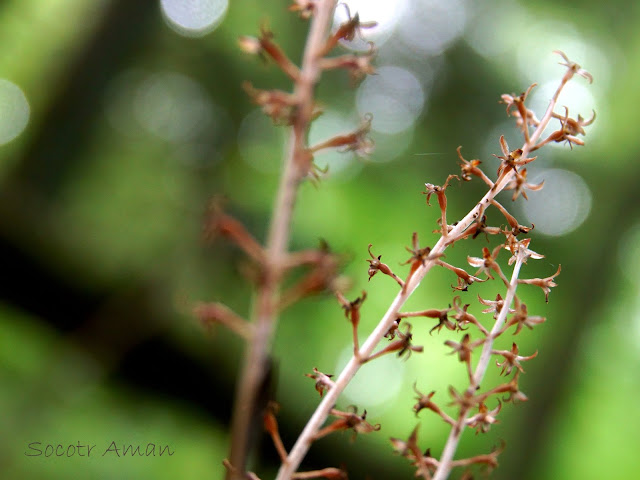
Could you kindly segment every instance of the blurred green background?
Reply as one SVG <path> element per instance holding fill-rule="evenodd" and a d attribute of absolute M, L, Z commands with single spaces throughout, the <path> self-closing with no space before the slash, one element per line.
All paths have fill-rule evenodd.
<path fill-rule="evenodd" d="M 248 79 L 258 88 L 291 88 L 277 67 L 239 53 L 237 36 L 256 33 L 266 21 L 292 59 L 300 59 L 308 24 L 287 11 L 287 1 L 221 0 L 5 0 L 0 6 L 0 255 L 2 270 L 0 309 L 0 466 L 7 479 L 128 478 L 222 478 L 235 380 L 241 362 L 242 342 L 223 329 L 205 330 L 189 313 L 194 301 L 222 300 L 244 316 L 250 311 L 251 290 L 241 273 L 245 261 L 240 251 L 220 240 L 211 245 L 201 238 L 206 208 L 212 196 L 226 195 L 228 209 L 262 240 L 267 229 L 285 136 L 256 110 L 239 86 Z M 582 147 L 556 145 L 544 149 L 529 170 L 529 179 L 545 178 L 546 189 L 509 208 L 524 223 L 535 223 L 531 247 L 547 257 L 525 266 L 523 277 L 548 276 L 563 266 L 547 305 L 539 288 L 519 290 L 531 313 L 547 317 L 546 323 L 515 338 L 524 356 L 539 351 L 519 382 L 530 401 L 502 408 L 500 423 L 484 436 L 466 432 L 457 457 L 487 452 L 502 439 L 508 445 L 492 478 L 629 478 L 638 470 L 640 331 L 639 275 L 640 253 L 637 134 L 640 62 L 639 6 L 632 2 L 536 2 L 535 6 L 509 1 L 407 0 L 348 2 L 363 20 L 380 22 L 369 34 L 379 44 L 378 73 L 353 89 L 344 71 L 327 74 L 317 92 L 325 112 L 310 131 L 312 142 L 354 129 L 365 112 L 373 112 L 376 150 L 366 161 L 347 154 L 317 157 L 318 165 L 330 164 L 329 178 L 302 186 L 293 226 L 292 248 L 310 248 L 323 239 L 349 259 L 343 271 L 354 281 L 350 299 L 366 288 L 361 334 L 375 325 L 395 293 L 393 280 L 379 276 L 367 283 L 367 244 L 402 276 L 412 232 L 418 231 L 423 244 L 435 243 L 438 209 L 424 206 L 423 183 L 442 184 L 449 173 L 457 173 L 456 146 L 462 145 L 465 158 L 481 158 L 488 174 L 496 172 L 499 135 L 504 134 L 513 149 L 522 140 L 498 101 L 501 93 L 520 93 L 536 81 L 530 104 L 540 114 L 563 70 L 552 50 L 561 49 L 595 76 L 593 85 L 578 77 L 560 100 L 575 115 L 599 114 Z M 414 320 L 414 341 L 426 350 L 405 361 L 389 356 L 366 366 L 338 405 L 358 404 L 382 430 L 351 443 L 347 433 L 319 441 L 305 461 L 305 469 L 344 465 L 352 478 L 413 478 L 406 460 L 392 455 L 388 437 L 406 438 L 415 425 L 413 382 L 442 406 L 449 402 L 446 386 L 464 387 L 464 368 L 442 343 L 460 333 L 427 334 L 433 321 Z M 274 351 L 284 444 L 290 447 L 320 398 L 304 374 L 315 368 L 337 374 L 350 348 L 350 329 L 336 300 L 320 297 L 301 302 L 283 313 Z M 445 308 L 453 299 L 451 272 L 433 271 L 405 309 Z M 438 457 L 447 434 L 446 424 L 429 412 L 420 412 L 419 444 Z M 450 187 L 448 220 L 462 217 L 482 195 L 482 185 L 476 181 Z M 174 455 L 125 458 L 105 452 L 111 444 L 168 446 Z M 269 440 L 264 438 L 253 462 L 264 480 L 273 476 L 278 462 Z M 447 261 L 464 267 L 466 254 L 479 256 L 487 240 L 482 236 L 447 251 Z M 474 285 L 462 298 L 479 315 L 476 295 L 495 296 L 494 285 Z M 73 456 L 44 456 L 48 444 L 74 445 Z M 77 445 L 96 445 L 90 457 L 82 457 Z M 489 223 L 503 223 L 498 213 L 489 213 Z M 493 369 L 485 383 L 496 382 L 498 369 Z M 501 342 L 508 349 L 512 340 L 510 331 Z"/>

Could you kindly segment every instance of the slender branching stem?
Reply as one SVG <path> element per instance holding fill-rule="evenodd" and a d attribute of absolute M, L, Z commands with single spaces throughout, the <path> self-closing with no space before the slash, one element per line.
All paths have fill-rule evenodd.
<path fill-rule="evenodd" d="M 507 292 L 504 301 L 504 305 L 499 314 L 490 333 L 485 340 L 481 354 L 469 387 L 469 390 L 472 394 L 481 383 L 488 368 L 494 340 L 497 338 L 509 312 L 509 308 L 515 297 L 518 281 L 520 271 L 524 258 L 521 254 L 518 253 Z M 439 465 L 433 477 L 433 480 L 443 480 L 447 478 L 450 472 L 454 455 L 464 428 L 465 421 L 471 408 L 467 407 L 462 407 L 457 421 L 451 431 L 440 458 Z"/>
<path fill-rule="evenodd" d="M 526 141 L 523 147 L 523 157 L 526 157 L 542 134 L 551 119 L 560 94 L 564 87 L 573 76 L 573 72 L 571 70 L 567 70 L 553 96 L 550 101 L 546 111 L 534 133 L 531 136 L 528 141 Z"/>
<path fill-rule="evenodd" d="M 437 264 L 437 260 L 451 243 L 451 239 L 457 239 L 477 220 L 491 203 L 497 194 L 503 190 L 515 176 L 515 169 L 503 169 L 502 173 L 489 190 L 470 212 L 451 229 L 446 235 L 442 235 L 431 251 L 430 258 L 417 268 L 405 282 L 404 287 L 397 295 L 380 321 L 361 347 L 359 352 L 352 357 L 338 377 L 331 389 L 327 392 L 304 428 L 279 471 L 276 480 L 289 480 L 295 473 L 340 395 L 363 364 L 362 358 L 367 360 L 398 317 L 400 310 L 432 267 Z M 575 73 L 569 69 L 564 75 L 560 84 L 550 101 L 548 108 L 533 133 L 526 139 L 522 149 L 521 157 L 525 159 L 535 146 L 535 142 L 539 139 L 549 122 L 553 117 L 553 111 L 562 90 Z M 490 357 L 492 341 L 484 345 L 479 366 L 484 365 L 484 371 L 477 369 L 474 378 L 477 383 L 482 378 Z M 457 439 L 448 443 L 441 462 L 450 466 L 457 444 Z M 502 326 L 515 292 L 515 287 L 510 287 L 508 301 L 506 302 L 499 328 L 490 334 L 490 338 Z M 457 437 L 463 428 L 465 418 L 461 418 L 452 429 L 452 437 L 457 430 Z M 518 260 L 512 281 L 517 281 L 521 260 Z M 448 475 L 448 470 L 437 478 L 442 479 Z"/>
<path fill-rule="evenodd" d="M 281 278 L 286 265 L 291 221 L 299 185 L 308 172 L 305 159 L 307 130 L 312 119 L 314 104 L 314 88 L 322 72 L 319 62 L 319 55 L 325 42 L 336 0 L 321 0 L 317 2 L 304 53 L 301 70 L 296 82 L 294 92 L 297 110 L 293 123 L 274 209 L 267 242 L 263 276 L 253 308 L 253 318 L 254 328 L 237 388 L 232 422 L 230 462 L 235 471 L 226 473 L 229 480 L 243 478 L 249 447 L 249 434 L 255 414 L 257 398 L 266 377 L 269 363 L 269 354 L 277 319 L 277 307 L 279 298 Z"/>

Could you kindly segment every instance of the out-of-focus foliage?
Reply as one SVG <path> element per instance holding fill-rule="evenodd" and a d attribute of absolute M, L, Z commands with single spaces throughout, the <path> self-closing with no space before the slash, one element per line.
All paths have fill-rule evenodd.
<path fill-rule="evenodd" d="M 196 300 L 222 300 L 244 316 L 251 312 L 251 297 L 241 253 L 220 240 L 208 245 L 201 236 L 207 206 L 212 196 L 226 196 L 226 206 L 259 238 L 264 238 L 273 201 L 285 136 L 258 113 L 239 85 L 249 79 L 258 88 L 291 88 L 277 69 L 239 52 L 237 36 L 256 33 L 264 21 L 293 60 L 300 58 L 308 24 L 287 11 L 287 2 L 131 0 L 10 0 L 0 5 L 0 141 L 0 252 L 3 277 L 0 314 L 1 460 L 6 478 L 220 478 L 226 453 L 228 417 L 243 344 L 228 332 L 204 330 L 188 312 Z M 560 103 L 587 118 L 598 112 L 581 148 L 559 145 L 540 155 L 528 176 L 547 180 L 546 189 L 512 207 L 521 220 L 536 223 L 531 248 L 547 256 L 526 266 L 523 276 L 549 276 L 562 264 L 562 273 L 547 305 L 539 289 L 520 290 L 532 314 L 547 316 L 547 323 L 518 335 L 520 352 L 539 356 L 527 364 L 519 385 L 531 400 L 502 410 L 501 421 L 486 435 L 464 435 L 460 456 L 488 451 L 503 438 L 508 445 L 494 478 L 627 478 L 640 467 L 634 451 L 640 415 L 634 400 L 640 393 L 636 372 L 640 364 L 639 250 L 637 117 L 640 34 L 638 7 L 628 2 L 544 2 L 407 0 L 395 2 L 349 2 L 365 21 L 379 20 L 377 73 L 352 90 L 344 73 L 328 73 L 317 93 L 325 111 L 309 134 L 314 142 L 355 127 L 366 112 L 373 112 L 376 150 L 366 162 L 347 154 L 318 157 L 318 165 L 330 164 L 328 177 L 316 185 L 302 185 L 294 220 L 292 243 L 297 249 L 316 245 L 322 239 L 346 257 L 344 272 L 353 279 L 352 298 L 367 289 L 360 330 L 374 326 L 396 292 L 393 280 L 379 276 L 367 283 L 367 244 L 402 276 L 412 232 L 418 231 L 424 243 L 434 242 L 438 207 L 427 208 L 421 193 L 425 182 L 440 184 L 458 168 L 455 148 L 462 144 L 465 158 L 479 158 L 493 173 L 501 134 L 516 146 L 520 135 L 498 101 L 502 93 L 520 93 L 536 81 L 530 104 L 542 115 L 550 88 L 563 72 L 551 50 L 562 50 L 594 75 L 593 86 L 580 78 Z M 347 434 L 323 439 L 313 448 L 308 466 L 346 465 L 355 478 L 411 478 L 413 471 L 391 453 L 388 436 L 406 438 L 415 425 L 413 382 L 423 391 L 437 390 L 434 400 L 446 405 L 448 384 L 464 383 L 464 370 L 442 343 L 460 334 L 428 334 L 432 320 L 413 320 L 414 342 L 426 348 L 406 361 L 389 356 L 364 367 L 339 407 L 357 403 L 382 430 L 350 444 Z M 319 400 L 311 382 L 303 376 L 314 368 L 336 374 L 351 349 L 351 329 L 336 301 L 328 297 L 306 300 L 284 312 L 275 342 L 276 398 L 281 404 L 280 423 L 285 444 L 289 447 Z M 452 274 L 438 271 L 425 280 L 406 309 L 445 308 L 452 302 Z M 447 190 L 450 221 L 465 214 L 482 193 L 480 184 L 454 184 Z M 30 444 L 95 444 L 96 457 L 29 457 Z M 170 445 L 172 457 L 115 458 L 101 455 L 111 444 Z M 439 418 L 421 411 L 420 443 L 438 457 L 448 429 Z M 478 256 L 486 240 L 481 236 L 446 253 L 448 262 L 463 265 L 467 254 Z M 267 441 L 255 464 L 266 473 L 276 466 Z M 495 296 L 495 286 L 473 285 L 462 301 L 473 303 L 477 295 Z M 185 7 L 206 9 L 195 16 Z M 485 381 L 496 381 L 497 369 Z"/>

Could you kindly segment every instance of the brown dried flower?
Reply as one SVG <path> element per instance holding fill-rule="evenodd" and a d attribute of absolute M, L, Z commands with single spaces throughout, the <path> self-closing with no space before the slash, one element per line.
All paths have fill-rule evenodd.
<path fill-rule="evenodd" d="M 556 272 L 556 273 L 549 277 L 544 278 L 524 279 L 519 279 L 518 283 L 524 284 L 535 285 L 541 287 L 545 295 L 545 299 L 548 304 L 550 289 L 558 285 L 552 280 L 561 273 L 561 266 L 560 264 Z"/>
<path fill-rule="evenodd" d="M 490 307 L 481 311 L 483 313 L 489 313 L 493 312 L 494 314 L 493 316 L 496 320 L 505 305 L 503 297 L 498 293 L 495 300 L 488 300 L 482 299 L 478 294 L 478 299 L 480 303 L 484 305 Z M 513 309 L 509 309 L 510 313 L 514 311 Z"/>
<path fill-rule="evenodd" d="M 518 346 L 514 342 L 511 349 L 512 350 L 492 350 L 491 353 L 497 355 L 502 355 L 504 359 L 503 363 L 496 362 L 497 367 L 502 367 L 500 375 L 509 375 L 513 368 L 517 368 L 520 372 L 525 373 L 520 363 L 522 361 L 526 361 L 535 358 L 538 353 L 537 351 L 533 354 L 529 356 L 520 356 Z"/>
<path fill-rule="evenodd" d="M 485 183 L 491 187 L 493 187 L 494 184 L 478 166 L 482 161 L 475 159 L 468 161 L 462 157 L 461 152 L 462 145 L 457 148 L 457 153 L 460 160 L 461 172 L 461 176 L 464 181 L 470 181 L 472 175 L 481 178 Z"/>
<path fill-rule="evenodd" d="M 367 412 L 365 409 L 362 415 L 357 415 L 357 408 L 354 406 L 349 409 L 352 411 L 344 412 L 333 408 L 330 412 L 332 416 L 339 417 L 334 422 L 320 430 L 315 437 L 316 440 L 336 431 L 352 429 L 354 433 L 352 439 L 353 441 L 358 433 L 365 434 L 380 430 L 380 424 L 372 425 L 366 421 Z"/>
<path fill-rule="evenodd" d="M 591 74 L 575 62 L 571 61 L 564 52 L 558 50 L 554 50 L 554 54 L 555 53 L 559 55 L 563 58 L 565 62 L 559 64 L 566 66 L 571 74 L 576 74 L 586 79 L 591 83 L 593 82 L 593 78 Z"/>
<path fill-rule="evenodd" d="M 508 282 L 504 276 L 499 265 L 496 261 L 497 256 L 503 245 L 499 245 L 491 252 L 487 247 L 483 247 L 483 258 L 467 256 L 467 260 L 470 265 L 479 269 L 475 276 L 481 273 L 486 274 L 489 279 L 494 279 L 491 271 L 495 271 L 508 285 Z"/>
<path fill-rule="evenodd" d="M 537 191 L 542 189 L 544 184 L 544 180 L 538 184 L 532 184 L 527 182 L 527 170 L 528 169 L 524 168 L 517 172 L 511 181 L 505 186 L 505 190 L 514 190 L 512 197 L 512 201 L 515 201 L 521 194 L 527 201 L 528 199 L 526 191 L 527 190 Z"/>
<path fill-rule="evenodd" d="M 478 413 L 466 419 L 465 424 L 472 428 L 476 428 L 476 434 L 481 433 L 487 433 L 492 425 L 499 422 L 496 418 L 502 407 L 502 403 L 498 400 L 498 406 L 490 412 L 484 403 L 480 403 L 478 407 L 479 411 Z"/>
<path fill-rule="evenodd" d="M 386 275 L 391 277 L 402 287 L 404 287 L 404 282 L 395 274 L 391 270 L 389 266 L 381 262 L 381 255 L 376 257 L 371 251 L 372 244 L 368 244 L 368 251 L 371 258 L 366 260 L 370 265 L 368 270 L 369 280 L 379 271 Z"/>
<path fill-rule="evenodd" d="M 326 374 L 320 371 L 314 366 L 312 374 L 305 374 L 306 377 L 312 378 L 315 382 L 315 388 L 322 398 L 325 391 L 328 391 L 334 384 L 332 380 L 331 381 L 332 374 Z"/>
<path fill-rule="evenodd" d="M 539 316 L 529 316 L 526 304 L 522 303 L 516 295 L 515 302 L 515 307 L 514 314 L 508 321 L 503 329 L 503 331 L 516 324 L 516 330 L 512 335 L 517 335 L 521 330 L 523 325 L 532 330 L 534 326 L 545 322 L 546 318 Z"/>
<path fill-rule="evenodd" d="M 535 160 L 536 157 L 528 158 L 522 158 L 524 151 L 520 148 L 510 151 L 507 143 L 503 135 L 500 138 L 500 144 L 503 155 L 499 156 L 494 154 L 494 156 L 502 161 L 498 171 L 499 176 L 511 170 L 518 171 L 517 167 L 525 165 Z"/>
<path fill-rule="evenodd" d="M 398 338 L 397 339 L 388 344 L 386 347 L 367 358 L 363 362 L 368 362 L 383 355 L 394 352 L 398 352 L 398 357 L 402 357 L 405 353 L 408 359 L 412 352 L 422 353 L 424 349 L 422 346 L 416 346 L 412 344 L 413 336 L 411 332 L 412 327 L 410 323 L 404 323 L 407 327 L 405 332 L 401 332 L 398 328 L 393 336 Z"/>

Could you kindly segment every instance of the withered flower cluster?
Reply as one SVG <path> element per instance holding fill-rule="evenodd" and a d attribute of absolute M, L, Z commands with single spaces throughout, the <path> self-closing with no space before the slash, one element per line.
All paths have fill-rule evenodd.
<path fill-rule="evenodd" d="M 527 200 L 526 190 L 542 190 L 544 181 L 535 185 L 527 182 L 527 165 L 536 160 L 528 154 L 552 142 L 568 142 L 570 146 L 585 144 L 577 135 L 585 135 L 584 127 L 592 123 L 596 114 L 586 121 L 580 116 L 570 119 L 565 106 L 563 116 L 554 112 L 553 107 L 562 88 L 575 75 L 582 76 L 591 82 L 591 75 L 560 52 L 562 56 L 566 70 L 548 111 L 541 121 L 526 105 L 526 100 L 535 83 L 520 95 L 502 95 L 502 101 L 507 104 L 507 114 L 515 118 L 517 127 L 523 132 L 524 142 L 523 147 L 511 150 L 502 135 L 499 140 L 501 155 L 495 155 L 501 162 L 494 181 L 480 167 L 480 160 L 466 160 L 458 147 L 462 181 L 470 181 L 476 176 L 489 187 L 489 192 L 472 212 L 470 224 L 462 229 L 446 223 L 446 188 L 453 176 L 449 176 L 442 187 L 426 183 L 424 193 L 428 196 L 437 195 L 441 213 L 439 218 L 441 242 L 450 245 L 464 239 L 477 239 L 481 234 L 488 240 L 492 236 L 503 237 L 493 249 L 483 247 L 481 256 L 467 256 L 468 264 L 478 270 L 471 272 L 444 262 L 440 249 L 423 249 L 412 257 L 413 264 L 424 261 L 425 255 L 431 255 L 434 265 L 443 266 L 456 274 L 458 283 L 453 289 L 465 293 L 474 282 L 498 281 L 501 287 L 493 300 L 476 295 L 478 303 L 483 306 L 482 314 L 491 315 L 494 325 L 486 326 L 468 311 L 470 304 L 462 304 L 461 296 L 455 296 L 450 308 L 398 314 L 399 318 L 420 316 L 438 319 L 438 323 L 429 331 L 465 331 L 460 341 L 448 340 L 444 342 L 467 370 L 468 384 L 461 392 L 449 386 L 450 403 L 444 408 L 435 402 L 436 390 L 424 395 L 413 385 L 418 397 L 413 409 L 416 416 L 423 410 L 430 410 L 451 426 L 451 432 L 440 459 L 434 458 L 429 448 L 424 452 L 418 445 L 418 425 L 406 440 L 390 438 L 396 453 L 408 459 L 416 469 L 416 476 L 426 479 L 445 479 L 453 467 L 465 467 L 464 479 L 473 477 L 469 466 L 479 464 L 491 468 L 497 467 L 497 457 L 504 446 L 489 453 L 465 459 L 454 460 L 457 444 L 465 427 L 474 429 L 476 433 L 485 433 L 495 424 L 504 404 L 526 401 L 527 397 L 519 388 L 519 376 L 525 371 L 521 363 L 537 357 L 537 351 L 529 355 L 521 355 L 517 344 L 513 342 L 510 350 L 499 350 L 492 347 L 497 338 L 509 331 L 515 336 L 519 334 L 524 326 L 530 329 L 544 322 L 544 317 L 529 314 L 527 306 L 516 294 L 517 285 L 533 285 L 541 288 L 548 303 L 551 288 L 557 286 L 554 280 L 560 273 L 560 265 L 554 274 L 544 278 L 519 278 L 520 269 L 530 258 L 539 259 L 545 257 L 529 248 L 531 238 L 525 237 L 535 226 L 522 226 L 494 196 L 500 190 L 513 190 L 512 201 L 521 196 Z M 490 388 L 480 385 L 492 358 L 503 376 L 512 376 L 509 380 Z M 489 226 L 486 211 L 493 206 L 504 218 L 506 224 Z M 509 279 L 498 261 L 499 252 L 506 250 L 512 254 L 507 263 L 514 268 Z M 550 119 L 558 119 L 561 127 L 544 140 L 538 140 Z"/>
<path fill-rule="evenodd" d="M 527 306 L 515 293 L 519 284 L 534 285 L 542 289 L 546 302 L 560 270 L 546 278 L 519 278 L 521 268 L 530 259 L 540 259 L 545 257 L 530 249 L 531 237 L 526 237 L 534 227 L 522 225 L 495 196 L 501 190 L 513 190 L 512 201 L 521 196 L 526 200 L 526 191 L 543 189 L 543 182 L 535 185 L 526 182 L 526 166 L 535 160 L 527 154 L 549 142 L 536 143 L 545 125 L 526 105 L 526 98 L 532 87 L 519 96 L 502 96 L 510 102 L 506 112 L 516 118 L 518 127 L 525 132 L 525 145 L 512 151 L 502 135 L 498 141 L 502 155 L 495 155 L 501 162 L 494 181 L 481 169 L 479 160 L 466 160 L 458 147 L 461 175 L 449 175 L 442 185 L 424 183 L 427 206 L 434 195 L 437 199 L 440 212 L 438 220 L 440 239 L 434 247 L 420 245 L 417 233 L 412 236 L 409 259 L 402 265 L 410 265 L 404 281 L 373 252 L 369 243 L 368 275 L 370 280 L 379 272 L 393 279 L 400 289 L 399 295 L 406 294 L 413 277 L 420 274 L 429 266 L 440 266 L 456 274 L 457 285 L 452 285 L 453 290 L 459 292 L 448 307 L 396 313 L 384 334 L 389 343 L 371 354 L 363 355 L 358 340 L 358 327 L 366 292 L 351 302 L 341 294 L 337 296 L 352 326 L 354 359 L 361 365 L 390 353 L 407 358 L 413 352 L 421 353 L 425 347 L 413 345 L 413 326 L 404 319 L 419 317 L 436 320 L 429 330 L 430 334 L 443 331 L 464 332 L 459 342 L 449 339 L 443 342 L 466 368 L 468 383 L 462 391 L 449 387 L 450 402 L 442 407 L 434 400 L 436 390 L 424 395 L 414 386 L 418 402 L 412 407 L 416 416 L 423 410 L 430 410 L 451 426 L 451 434 L 440 459 L 434 458 L 429 448 L 423 454 L 417 443 L 418 425 L 406 440 L 390 438 L 395 450 L 410 461 L 416 469 L 416 476 L 426 479 L 444 479 L 455 466 L 467 469 L 463 476 L 471 478 L 470 466 L 477 465 L 494 468 L 505 445 L 488 453 L 464 459 L 453 459 L 457 444 L 465 427 L 475 430 L 476 434 L 488 432 L 497 422 L 504 404 L 526 401 L 528 397 L 520 390 L 519 377 L 524 371 L 522 363 L 535 358 L 538 352 L 522 356 L 515 341 L 510 350 L 498 350 L 493 347 L 496 338 L 510 331 L 514 336 L 520 334 L 524 326 L 530 329 L 544 322 L 544 317 L 529 314 Z M 470 182 L 476 176 L 488 186 L 488 193 L 470 214 L 468 224 L 461 229 L 460 222 L 447 224 L 447 189 L 455 178 Z M 480 246 L 481 256 L 467 255 L 467 262 L 473 271 L 445 262 L 443 250 L 454 243 L 480 239 L 499 238 L 495 247 Z M 477 296 L 478 311 L 492 319 L 492 326 L 470 312 L 471 302 L 463 304 L 461 296 L 475 283 L 489 281 L 498 282 L 495 298 Z M 512 377 L 497 386 L 481 388 L 481 383 L 492 359 L 502 375 Z M 321 393 L 341 386 L 314 369 L 314 374 L 306 375 L 316 380 L 316 389 Z M 510 279 L 504 272 L 498 257 L 504 249 L 511 254 L 505 263 L 514 269 Z M 489 225 L 487 213 L 492 207 L 505 221 L 500 225 Z M 348 427 L 345 418 L 319 430 L 321 434 Z M 584 72 L 568 62 L 569 72 Z M 564 76 L 559 91 L 571 77 Z M 558 117 L 551 113 L 545 121 Z M 367 433 L 376 430 L 368 427 L 363 430 Z M 563 128 L 569 121 L 562 117 Z"/>
<path fill-rule="evenodd" d="M 545 278 L 520 278 L 520 270 L 528 260 L 544 258 L 529 248 L 531 238 L 527 236 L 535 226 L 522 225 L 496 197 L 502 190 L 511 191 L 511 201 L 543 188 L 544 182 L 532 184 L 527 181 L 527 166 L 538 158 L 530 154 L 553 142 L 567 142 L 570 147 L 583 144 L 584 128 L 596 119 L 571 118 L 567 106 L 561 114 L 554 111 L 561 90 L 576 74 L 592 81 L 591 75 L 561 52 L 565 72 L 546 112 L 540 119 L 527 105 L 527 99 L 535 84 L 519 95 L 501 95 L 508 116 L 513 117 L 524 138 L 523 146 L 511 150 L 503 135 L 498 139 L 500 164 L 494 176 L 484 172 L 478 159 L 466 160 L 457 148 L 461 173 L 449 175 L 442 184 L 424 183 L 427 206 L 435 196 L 440 213 L 436 221 L 439 238 L 432 246 L 421 245 L 416 232 L 412 235 L 406 274 L 402 278 L 368 246 L 368 280 L 379 273 L 392 278 L 397 297 L 362 346 L 358 338 L 366 292 L 350 301 L 345 295 L 344 281 L 339 274 L 341 259 L 323 243 L 320 248 L 288 253 L 287 236 L 296 187 L 304 179 L 318 180 L 323 172 L 315 163 L 315 156 L 329 148 L 365 156 L 374 147 L 369 135 L 372 118 L 367 115 L 355 131 L 338 135 L 310 147 L 306 139 L 310 124 L 321 113 L 311 94 L 322 72 L 335 69 L 346 70 L 353 81 L 375 72 L 371 64 L 376 51 L 372 44 L 366 53 L 329 56 L 341 41 L 349 41 L 374 24 L 361 22 L 357 13 L 327 35 L 329 19 L 336 2 L 321 0 L 295 0 L 290 9 L 313 23 L 301 67 L 292 62 L 275 41 L 273 33 L 264 25 L 258 37 L 241 37 L 241 50 L 271 61 L 294 83 L 293 91 L 261 90 L 246 82 L 244 87 L 252 100 L 277 124 L 291 126 L 292 137 L 289 168 L 285 166 L 280 192 L 269 242 L 264 246 L 216 203 L 212 208 L 206 234 L 227 238 L 245 252 L 251 264 L 245 270 L 257 293 L 256 321 L 250 322 L 221 303 L 199 304 L 194 311 L 206 325 L 221 323 L 242 336 L 250 345 L 245 373 L 236 405 L 230 461 L 225 461 L 229 479 L 259 479 L 255 473 L 246 471 L 247 431 L 257 409 L 283 463 L 276 480 L 315 478 L 347 478 L 344 469 L 331 467 L 299 473 L 298 469 L 312 443 L 335 432 L 352 431 L 353 435 L 378 432 L 380 425 L 368 423 L 366 409 L 360 415 L 355 405 L 344 411 L 336 408 L 336 400 L 360 367 L 390 353 L 405 359 L 424 350 L 424 346 L 414 344 L 414 331 L 457 335 L 444 341 L 452 356 L 465 366 L 467 380 L 463 387 L 448 386 L 449 402 L 436 401 L 436 390 L 423 395 L 414 384 L 417 401 L 412 409 L 417 417 L 425 409 L 438 415 L 452 430 L 439 458 L 418 446 L 418 424 L 406 439 L 390 438 L 395 451 L 414 465 L 417 478 L 444 480 L 456 466 L 465 469 L 461 478 L 472 478 L 472 466 L 496 467 L 504 445 L 472 458 L 454 459 L 460 436 L 468 428 L 484 434 L 497 422 L 504 405 L 528 400 L 518 385 L 524 362 L 536 358 L 538 351 L 522 356 L 515 341 L 509 350 L 494 349 L 495 339 L 509 332 L 514 336 L 543 323 L 546 318 L 529 314 L 527 306 L 515 292 L 520 284 L 540 287 L 547 302 L 559 271 Z M 342 372 L 334 377 L 315 368 L 307 374 L 322 400 L 295 444 L 288 452 L 279 435 L 276 404 L 256 405 L 256 385 L 263 376 L 250 369 L 263 369 L 276 315 L 300 299 L 326 291 L 335 295 L 350 326 L 354 356 Z M 455 294 L 448 305 L 414 311 L 400 311 L 422 279 L 434 267 L 442 267 L 456 275 L 451 287 Z M 465 183 L 479 177 L 488 191 L 463 219 L 450 224 L 447 215 L 449 188 L 454 180 Z M 444 262 L 444 249 L 457 243 L 468 246 L 467 267 Z M 496 284 L 496 297 L 487 298 L 467 293 L 476 283 Z M 481 383 L 489 367 L 499 369 L 500 376 L 510 377 L 491 387 Z M 551 120 L 558 120 L 560 128 L 542 140 L 541 135 Z M 283 279 L 295 269 L 303 270 L 289 286 Z M 504 249 L 511 253 L 507 261 L 497 258 Z"/>

